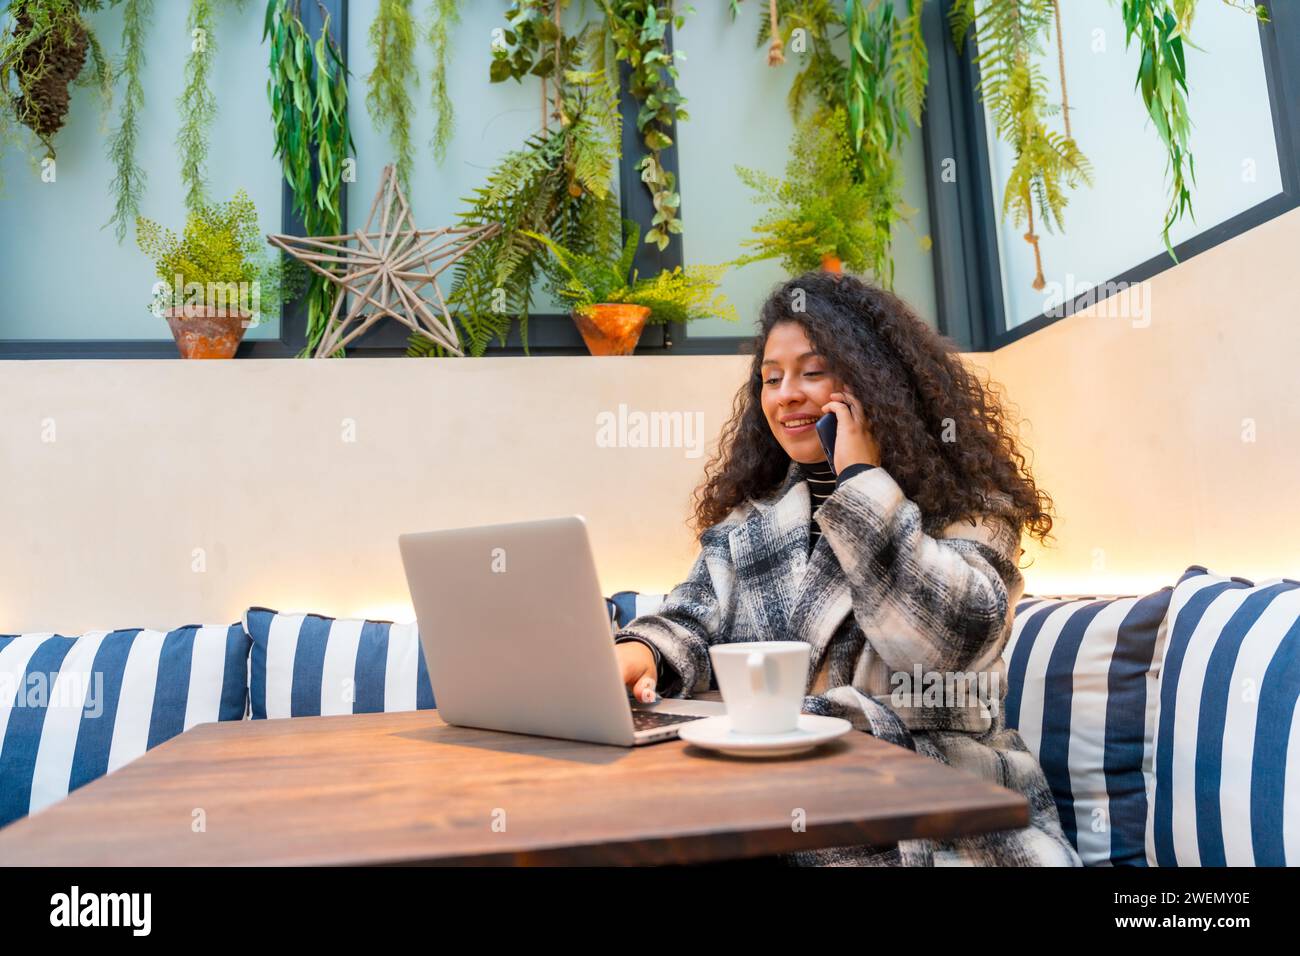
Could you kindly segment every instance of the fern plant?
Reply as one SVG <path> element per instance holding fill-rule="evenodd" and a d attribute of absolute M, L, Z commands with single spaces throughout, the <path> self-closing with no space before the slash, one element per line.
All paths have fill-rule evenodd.
<path fill-rule="evenodd" d="M 626 237 L 621 252 L 616 257 L 567 250 L 549 237 L 529 231 L 524 234 L 545 246 L 552 257 L 544 268 L 552 295 L 568 302 L 575 311 L 586 312 L 594 305 L 604 303 L 626 303 L 646 306 L 651 309 L 647 324 L 684 323 L 698 318 L 719 317 L 738 322 L 736 309 L 716 288 L 727 266 L 679 266 L 642 280 L 632 265 L 640 238 L 640 227 L 628 218 L 622 222 Z"/>
<path fill-rule="evenodd" d="M 369 41 L 374 67 L 367 80 L 368 88 L 366 103 L 371 117 L 376 125 L 387 128 L 399 179 L 404 190 L 408 191 L 414 153 L 410 133 L 414 110 L 408 87 L 418 85 L 418 75 L 414 66 L 415 25 L 410 6 L 412 0 L 380 0 L 379 7 L 369 32 Z"/>
<path fill-rule="evenodd" d="M 978 92 L 987 106 L 998 136 L 1012 147 L 1015 158 L 1003 191 L 1002 216 L 1010 215 L 1016 227 L 1029 223 L 1025 238 L 1033 245 L 1037 261 L 1037 238 L 1033 225 L 1035 210 L 1049 232 L 1064 228 L 1063 213 L 1068 201 L 1065 189 L 1092 182 L 1091 166 L 1072 137 L 1049 129 L 1045 118 L 1061 111 L 1059 106 L 1048 101 L 1046 80 L 1034 57 L 1043 51 L 1043 43 L 1054 15 L 1054 0 L 978 0 L 958 0 L 950 12 L 952 35 L 959 52 L 973 25 L 980 76 Z M 1045 283 L 1040 263 L 1032 286 L 1040 290 Z"/>
<path fill-rule="evenodd" d="M 836 256 L 849 271 L 860 272 L 873 268 L 888 256 L 889 231 L 876 214 L 880 184 L 854 180 L 855 155 L 849 136 L 845 111 L 840 107 L 811 114 L 799 125 L 784 180 L 736 165 L 738 178 L 757 193 L 756 200 L 773 207 L 753 229 L 757 236 L 741 244 L 756 251 L 739 256 L 731 263 L 738 266 L 769 258 L 780 258 L 786 271 L 793 276 L 820 267 L 824 256 Z M 876 276 L 884 284 L 892 273 Z M 899 202 L 895 194 L 888 201 Z"/>
<path fill-rule="evenodd" d="M 459 226 L 501 225 L 501 232 L 473 247 L 454 267 L 454 286 L 448 299 L 471 355 L 482 355 L 495 337 L 504 345 L 511 327 L 517 317 L 523 349 L 528 352 L 528 318 L 533 302 L 533 285 L 541 275 L 547 249 L 525 233 L 529 231 L 549 236 L 568 250 L 609 255 L 618 250 L 618 201 L 612 189 L 613 166 L 619 155 L 621 129 L 617 93 L 602 68 L 566 71 L 556 79 L 562 95 L 558 111 L 565 120 L 559 126 L 531 136 L 522 147 L 505 155 L 483 185 L 465 200 L 467 206 L 458 216 Z M 575 37 L 573 61 L 594 66 L 601 58 L 595 33 L 588 24 Z M 408 339 L 408 354 L 420 356 L 444 355 L 437 345 L 423 336 Z"/>

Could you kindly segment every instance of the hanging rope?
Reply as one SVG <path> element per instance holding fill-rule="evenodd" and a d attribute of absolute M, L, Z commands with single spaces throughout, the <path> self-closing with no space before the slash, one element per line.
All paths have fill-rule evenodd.
<path fill-rule="evenodd" d="M 1068 93 L 1066 79 L 1062 28 L 1061 27 L 1060 0 L 1053 0 L 1053 4 L 1058 52 L 1058 66 L 1060 77 L 1065 133 L 1067 141 L 1072 139 L 1069 114 Z M 1045 281 L 1038 235 L 1034 231 L 1033 206 L 1032 197 L 1028 205 L 1028 229 L 1023 238 L 1033 246 L 1036 271 L 1032 286 L 1035 290 L 1041 290 L 1045 285 Z"/>
<path fill-rule="evenodd" d="M 1025 240 L 1029 242 L 1033 248 L 1036 270 L 1036 274 L 1031 286 L 1036 290 L 1040 290 L 1045 286 L 1045 282 L 1038 236 L 1034 232 L 1032 199 L 1028 206 L 1029 212 L 1028 216 L 1029 228 L 1024 235 Z"/>
<path fill-rule="evenodd" d="M 770 32 L 771 38 L 768 55 L 768 66 L 775 66 L 785 64 L 783 52 L 783 42 L 780 36 L 778 21 L 777 0 L 769 0 Z"/>
<path fill-rule="evenodd" d="M 556 39 L 554 55 L 555 63 L 555 116 L 562 129 L 567 123 L 563 108 L 563 86 L 561 82 L 561 46 L 563 39 L 560 27 L 561 11 L 563 0 L 554 0 L 554 22 L 556 29 Z"/>
<path fill-rule="evenodd" d="M 1060 75 L 1062 98 L 1062 108 L 1066 139 L 1072 139 L 1065 68 L 1060 8 L 1059 0 L 1054 0 L 1053 5 L 1056 29 L 1058 50 L 1058 63 Z"/>

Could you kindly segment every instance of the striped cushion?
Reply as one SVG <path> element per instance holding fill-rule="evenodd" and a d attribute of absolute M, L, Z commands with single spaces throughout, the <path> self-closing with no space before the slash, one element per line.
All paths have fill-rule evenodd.
<path fill-rule="evenodd" d="M 253 719 L 405 711 L 435 708 L 435 700 L 416 625 L 360 619 L 336 619 L 315 614 L 283 613 L 258 606 L 247 610 L 243 623 L 252 641 L 250 676 L 251 715 Z"/>
<path fill-rule="evenodd" d="M 1155 740 L 1155 760 L 1146 843 L 1147 862 L 1158 866 L 1300 865 L 1300 722 L 1297 718 L 1297 701 L 1300 696 L 1300 581 L 1277 578 L 1255 584 L 1243 578 L 1217 576 L 1201 566 L 1191 566 L 1176 585 L 1169 613 L 1169 638 L 1159 685 L 1159 710 Z"/>
<path fill-rule="evenodd" d="M 188 626 L 167 632 L 141 629 L 88 632 L 76 638 L 40 632 L 0 637 L 0 826 L 57 801 L 69 792 L 132 761 L 155 746 L 200 723 L 242 719 L 246 713 L 249 640 L 240 624 L 225 626 Z"/>
<path fill-rule="evenodd" d="M 624 627 L 633 619 L 641 615 L 653 613 L 663 604 L 666 594 L 651 594 L 632 591 L 620 591 L 605 600 L 614 607 L 614 630 Z"/>
<path fill-rule="evenodd" d="M 1150 742 L 1156 718 L 1156 687 L 1166 635 L 1162 626 L 1172 589 L 1166 588 L 1144 597 L 1128 596 L 1108 599 L 1022 600 L 1017 606 L 1012 633 L 1003 655 L 1007 667 L 1006 724 L 1016 729 L 1042 765 L 1054 795 L 1062 827 L 1086 865 L 1145 865 L 1144 836 L 1147 813 L 1147 785 L 1152 757 Z"/>

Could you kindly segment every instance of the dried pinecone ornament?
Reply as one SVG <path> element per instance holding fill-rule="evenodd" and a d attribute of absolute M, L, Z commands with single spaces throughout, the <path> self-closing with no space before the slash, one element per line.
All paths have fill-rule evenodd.
<path fill-rule="evenodd" d="M 81 73 L 88 55 L 89 39 L 85 28 L 79 19 L 65 26 L 56 25 L 37 41 L 27 46 L 20 56 L 17 70 L 21 93 L 16 97 L 15 108 L 17 118 L 40 138 L 53 154 L 51 140 L 64 125 L 70 103 L 70 85 Z M 23 10 L 15 15 L 16 34 L 20 35 L 33 29 L 30 19 Z"/>

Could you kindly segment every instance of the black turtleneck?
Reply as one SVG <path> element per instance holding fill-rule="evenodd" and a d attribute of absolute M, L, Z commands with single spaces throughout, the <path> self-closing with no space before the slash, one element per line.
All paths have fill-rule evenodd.
<path fill-rule="evenodd" d="M 811 503 L 809 554 L 815 546 L 821 534 L 816 518 L 817 509 L 835 490 L 837 486 L 862 471 L 876 466 L 868 464 L 852 464 L 837 476 L 832 466 L 826 460 L 812 463 L 797 463 L 802 476 L 809 484 Z"/>

